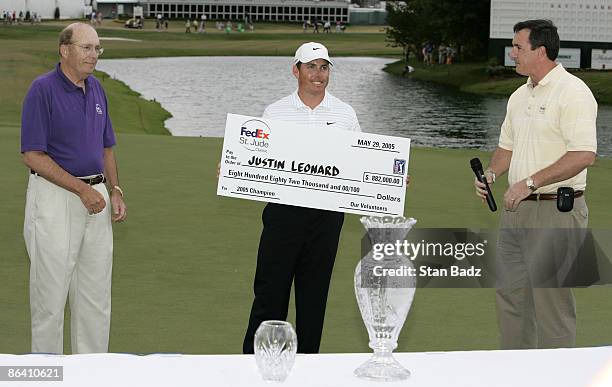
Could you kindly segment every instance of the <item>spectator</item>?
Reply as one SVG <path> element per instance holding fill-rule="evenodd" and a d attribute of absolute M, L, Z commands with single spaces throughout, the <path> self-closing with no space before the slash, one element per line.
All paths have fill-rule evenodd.
<path fill-rule="evenodd" d="M 438 50 L 438 64 L 443 64 L 446 62 L 447 54 L 447 46 L 443 43 L 439 45 Z"/>
<path fill-rule="evenodd" d="M 331 23 L 329 21 L 325 21 L 324 26 L 324 33 L 329 34 L 331 31 Z"/>
<path fill-rule="evenodd" d="M 191 33 L 191 21 L 190 19 L 186 19 L 185 26 L 185 31 L 186 35 L 187 33 Z"/>
<path fill-rule="evenodd" d="M 205 14 L 203 13 L 201 16 L 200 24 L 199 27 L 198 32 L 201 33 L 205 33 L 206 31 L 205 23 L 207 18 Z"/>
<path fill-rule="evenodd" d="M 313 33 L 314 33 L 318 34 L 319 32 L 319 24 L 318 19 L 315 18 L 313 22 L 313 28 L 314 26 Z"/>
<path fill-rule="evenodd" d="M 446 64 L 453 64 L 453 63 L 455 59 L 456 51 L 454 47 L 449 45 L 447 48 Z"/>
<path fill-rule="evenodd" d="M 433 56 L 434 46 L 432 42 L 430 41 L 429 41 L 426 46 L 427 62 L 429 65 L 433 64 Z"/>

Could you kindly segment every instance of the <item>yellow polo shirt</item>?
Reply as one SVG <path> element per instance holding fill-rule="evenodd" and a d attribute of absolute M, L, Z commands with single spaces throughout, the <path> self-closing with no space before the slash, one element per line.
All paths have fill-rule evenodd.
<path fill-rule="evenodd" d="M 597 151 L 596 129 L 597 103 L 586 83 L 566 71 L 559 63 L 534 87 L 531 78 L 511 95 L 508 102 L 506 116 L 501 128 L 499 147 L 512 152 L 508 178 L 511 185 L 530 176 L 554 163 L 569 151 Z M 556 193 L 557 187 L 566 186 L 579 190 L 585 190 L 587 173 L 586 169 L 577 175 L 567 180 L 541 187 L 535 192 L 540 193 Z"/>

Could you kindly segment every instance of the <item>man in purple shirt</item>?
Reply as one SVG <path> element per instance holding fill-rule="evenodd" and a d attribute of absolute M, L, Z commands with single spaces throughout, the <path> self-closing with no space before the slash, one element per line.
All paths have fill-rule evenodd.
<path fill-rule="evenodd" d="M 32 353 L 63 353 L 64 306 L 68 297 L 71 311 L 71 341 L 72 353 L 94 353 L 107 352 L 110 326 L 112 257 L 113 241 L 111 221 L 120 222 L 126 219 L 126 207 L 119 183 L 114 153 L 115 137 L 108 112 L 106 96 L 98 80 L 92 76 L 99 55 L 103 52 L 95 29 L 84 23 L 74 23 L 65 28 L 59 35 L 59 48 L 60 62 L 54 70 L 37 78 L 32 84 L 23 104 L 21 147 L 24 162 L 31 172 L 28 185 L 24 226 L 24 236 L 30 261 L 30 298 L 32 333 Z"/>

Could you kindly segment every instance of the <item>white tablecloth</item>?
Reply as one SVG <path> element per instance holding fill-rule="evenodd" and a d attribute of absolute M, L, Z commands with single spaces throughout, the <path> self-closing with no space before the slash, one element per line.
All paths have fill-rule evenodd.
<path fill-rule="evenodd" d="M 0 382 L 1 386 L 49 386 L 56 385 L 81 387 L 156 386 L 172 387 L 177 386 L 316 386 L 401 386 L 507 387 L 605 387 L 612 387 L 612 347 L 541 350 L 487 351 L 416 353 L 399 353 L 394 356 L 413 373 L 407 381 L 395 383 L 378 383 L 363 381 L 353 376 L 353 370 L 368 358 L 370 354 L 334 354 L 298 355 L 295 366 L 286 382 L 282 384 L 262 382 L 252 355 L 166 355 L 162 354 L 142 356 L 123 354 L 99 354 L 60 356 L 40 355 L 0 355 L 0 366 L 43 366 L 60 365 L 64 367 L 64 382 Z"/>

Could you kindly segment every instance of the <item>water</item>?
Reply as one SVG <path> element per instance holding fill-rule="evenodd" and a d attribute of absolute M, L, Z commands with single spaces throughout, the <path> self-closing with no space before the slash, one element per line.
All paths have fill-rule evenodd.
<path fill-rule="evenodd" d="M 291 57 L 176 57 L 169 58 L 124 59 L 100 60 L 97 68 L 124 82 L 147 99 L 155 99 L 174 116 L 164 123 L 174 136 L 223 136 L 227 113 L 260 116 L 267 105 L 293 92 L 298 83 L 291 73 Z M 414 145 L 453 148 L 472 148 L 490 150 L 495 148 L 505 112 L 507 98 L 482 97 L 452 90 L 446 87 L 400 78 L 386 73 L 381 70 L 391 58 L 335 58 L 328 91 L 354 107 L 363 131 L 411 138 Z M 600 106 L 598 118 L 598 153 L 602 156 L 612 156 L 612 108 Z"/>

